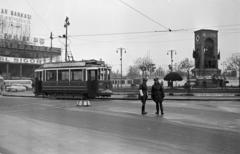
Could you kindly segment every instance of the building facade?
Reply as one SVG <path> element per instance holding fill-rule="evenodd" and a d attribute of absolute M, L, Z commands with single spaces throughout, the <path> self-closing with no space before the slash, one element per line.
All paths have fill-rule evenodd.
<path fill-rule="evenodd" d="M 35 68 L 39 67 L 41 64 L 53 61 L 57 61 L 60 60 L 61 52 L 61 48 L 52 48 L 44 46 L 45 41 L 43 38 L 33 37 L 31 35 L 31 21 L 32 17 L 30 14 L 9 9 L 1 8 L 0 11 L 0 74 L 6 79 L 28 79 L 33 77 L 33 73 Z"/>
<path fill-rule="evenodd" d="M 4 78 L 5 79 L 28 79 L 33 78 L 34 73 L 34 69 L 35 69 L 44 63 L 50 62 L 53 61 L 59 61 L 60 59 L 61 53 L 61 49 L 59 48 L 52 48 L 44 46 L 39 46 L 31 45 L 21 41 L 12 40 L 4 39 L 0 39 L 0 73 Z"/>

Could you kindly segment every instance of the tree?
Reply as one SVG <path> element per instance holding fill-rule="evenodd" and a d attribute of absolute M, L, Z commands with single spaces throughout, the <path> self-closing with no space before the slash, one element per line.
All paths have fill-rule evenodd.
<path fill-rule="evenodd" d="M 227 68 L 233 70 L 238 71 L 240 66 L 240 56 L 233 56 L 228 59 Z"/>
<path fill-rule="evenodd" d="M 111 71 L 111 78 L 120 78 L 121 76 L 118 71 L 114 72 L 115 71 Z"/>
<path fill-rule="evenodd" d="M 134 66 L 136 65 L 132 66 L 129 66 L 128 73 L 127 72 L 127 77 L 131 79 L 140 78 L 141 74 L 140 76 L 140 71 L 138 67 L 139 66 Z"/>
<path fill-rule="evenodd" d="M 160 65 L 156 70 L 153 75 L 158 77 L 162 76 L 161 77 L 165 75 L 165 71 L 164 70 Z"/>
<path fill-rule="evenodd" d="M 167 74 L 164 78 L 165 81 L 168 81 L 168 86 L 172 88 L 173 88 L 173 81 L 182 81 L 182 78 L 180 74 L 176 72 L 171 72 Z"/>
<path fill-rule="evenodd" d="M 228 63 L 229 61 L 227 68 L 228 66 L 231 70 L 235 70 L 237 72 L 238 70 L 239 74 L 239 88 L 240 86 L 240 56 L 238 55 L 234 56 L 233 56 L 229 58 Z"/>
<path fill-rule="evenodd" d="M 192 61 L 188 58 L 183 59 L 185 60 L 180 61 L 177 68 L 177 72 L 178 72 L 183 75 L 186 75 L 189 70 L 194 66 L 193 61 Z"/>
<path fill-rule="evenodd" d="M 152 59 L 148 57 L 142 57 L 141 59 L 141 57 L 137 59 L 135 63 L 135 64 L 142 72 L 142 76 L 145 77 L 148 75 L 151 76 L 151 75 L 155 70 L 156 69 L 155 64 L 154 64 Z"/>

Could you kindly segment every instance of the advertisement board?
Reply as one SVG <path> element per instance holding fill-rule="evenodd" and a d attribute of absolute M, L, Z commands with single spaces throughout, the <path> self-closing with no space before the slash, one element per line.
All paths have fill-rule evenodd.
<path fill-rule="evenodd" d="M 29 14 L 16 11 L 13 10 L 3 9 L 4 8 L 0 9 L 0 37 L 2 37 L 4 39 L 12 39 L 22 41 L 29 41 L 30 37 L 30 35 L 31 15 Z"/>
<path fill-rule="evenodd" d="M 19 63 L 24 64 L 39 64 L 39 65 L 50 62 L 50 58 L 37 58 L 39 59 L 33 58 L 26 58 L 10 57 L 0 56 L 0 62 L 10 63 L 21 64 Z"/>

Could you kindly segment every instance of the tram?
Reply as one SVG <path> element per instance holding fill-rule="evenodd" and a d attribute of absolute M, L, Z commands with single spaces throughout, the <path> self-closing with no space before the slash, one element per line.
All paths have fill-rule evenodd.
<path fill-rule="evenodd" d="M 112 93 L 112 83 L 110 80 L 110 74 L 111 68 L 104 63 L 104 61 L 90 60 L 83 60 L 81 61 L 68 62 L 48 63 L 42 65 L 42 66 L 35 70 L 35 95 L 42 95 L 65 96 L 74 96 L 72 97 L 79 96 L 85 98 L 108 97 L 110 97 Z"/>

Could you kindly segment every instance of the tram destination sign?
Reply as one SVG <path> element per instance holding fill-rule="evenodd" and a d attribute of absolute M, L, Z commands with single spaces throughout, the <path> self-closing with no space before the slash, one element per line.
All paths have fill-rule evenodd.
<path fill-rule="evenodd" d="M 59 67 L 57 68 L 66 67 L 81 67 L 86 66 L 86 62 L 82 61 L 77 61 L 79 62 L 63 62 L 51 63 L 47 63 L 42 66 L 45 68 L 54 68 Z"/>

